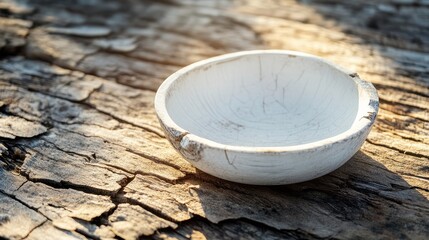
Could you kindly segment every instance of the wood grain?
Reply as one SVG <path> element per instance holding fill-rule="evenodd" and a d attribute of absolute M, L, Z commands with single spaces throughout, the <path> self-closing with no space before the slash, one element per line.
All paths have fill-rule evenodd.
<path fill-rule="evenodd" d="M 132 1 L 19 1 L 0 1 L 0 239 L 100 239 L 145 237 L 159 239 L 303 239 L 335 238 L 340 239 L 427 239 L 429 235 L 429 70 L 429 5 L 424 1 L 338 1 L 334 0 L 280 1 L 226 1 Z M 306 183 L 274 187 L 257 187 L 226 182 L 197 171 L 175 152 L 163 135 L 153 109 L 154 92 L 167 76 L 187 64 L 216 55 L 235 51 L 274 48 L 296 50 L 318 55 L 358 72 L 361 77 L 373 83 L 379 91 L 380 109 L 377 122 L 361 150 L 345 165 L 331 174 Z"/>

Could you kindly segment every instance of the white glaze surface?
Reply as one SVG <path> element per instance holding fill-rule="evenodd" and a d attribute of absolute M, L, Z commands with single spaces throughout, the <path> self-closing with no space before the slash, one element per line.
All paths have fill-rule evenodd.
<path fill-rule="evenodd" d="M 295 52 L 270 50 L 272 51 L 252 51 L 229 54 L 195 63 L 177 72 L 168 78 L 159 89 L 156 97 L 155 106 L 160 120 L 172 145 L 188 160 L 198 168 L 215 176 L 237 182 L 256 184 L 283 184 L 308 180 L 325 174 L 339 167 L 359 149 L 368 134 L 378 108 L 378 98 L 372 85 L 359 79 L 357 75 L 343 70 L 317 57 Z"/>

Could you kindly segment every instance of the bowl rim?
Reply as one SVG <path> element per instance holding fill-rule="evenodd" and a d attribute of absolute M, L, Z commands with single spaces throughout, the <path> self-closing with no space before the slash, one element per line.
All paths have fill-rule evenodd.
<path fill-rule="evenodd" d="M 357 73 L 339 66 L 326 59 L 310 54 L 296 51 L 284 50 L 250 50 L 224 54 L 196 62 L 182 68 L 172 74 L 161 84 L 156 93 L 154 105 L 158 119 L 165 130 L 172 129 L 177 137 L 179 142 L 185 137 L 208 147 L 223 150 L 242 152 L 259 152 L 272 153 L 293 152 L 309 150 L 318 148 L 338 142 L 346 141 L 348 139 L 358 137 L 364 132 L 372 127 L 379 109 L 379 100 L 377 92 L 375 88 L 371 83 L 360 78 Z M 293 57 L 297 56 L 317 60 L 322 62 L 348 75 L 355 82 L 358 89 L 359 99 L 361 99 L 361 90 L 367 95 L 369 101 L 367 105 L 358 108 L 358 113 L 363 109 L 361 118 L 353 123 L 349 129 L 341 133 L 331 137 L 308 143 L 295 145 L 279 146 L 263 146 L 265 147 L 230 145 L 221 143 L 196 135 L 177 125 L 170 115 L 167 109 L 166 102 L 170 88 L 177 79 L 193 70 L 209 64 L 226 62 L 249 55 L 261 55 L 264 54 L 278 54 Z"/>

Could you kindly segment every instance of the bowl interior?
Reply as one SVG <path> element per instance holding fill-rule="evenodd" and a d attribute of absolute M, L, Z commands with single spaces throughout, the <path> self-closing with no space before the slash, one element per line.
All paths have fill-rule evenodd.
<path fill-rule="evenodd" d="M 265 53 L 267 54 L 252 54 L 211 62 L 193 69 L 181 75 L 175 80 L 167 91 L 166 108 L 171 118 L 178 126 L 195 135 L 226 145 L 241 146 L 268 147 L 291 146 L 309 143 L 329 138 L 349 130 L 358 117 L 359 105 L 359 91 L 356 83 L 348 74 L 317 58 L 309 56 L 297 56 L 285 54 Z"/>

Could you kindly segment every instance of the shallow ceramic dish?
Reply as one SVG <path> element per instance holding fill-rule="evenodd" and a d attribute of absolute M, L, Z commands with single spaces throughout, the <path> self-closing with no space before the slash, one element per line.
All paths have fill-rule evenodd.
<path fill-rule="evenodd" d="M 264 185 L 276 185 L 300 182 L 316 178 L 337 169 L 355 154 L 364 142 L 374 122 L 378 109 L 378 96 L 372 84 L 360 79 L 357 74 L 343 69 L 318 57 L 298 52 L 274 50 L 231 53 L 194 63 L 178 71 L 165 80 L 156 94 L 155 107 L 159 119 L 168 139 L 181 155 L 200 170 L 223 179 L 242 183 Z"/>

